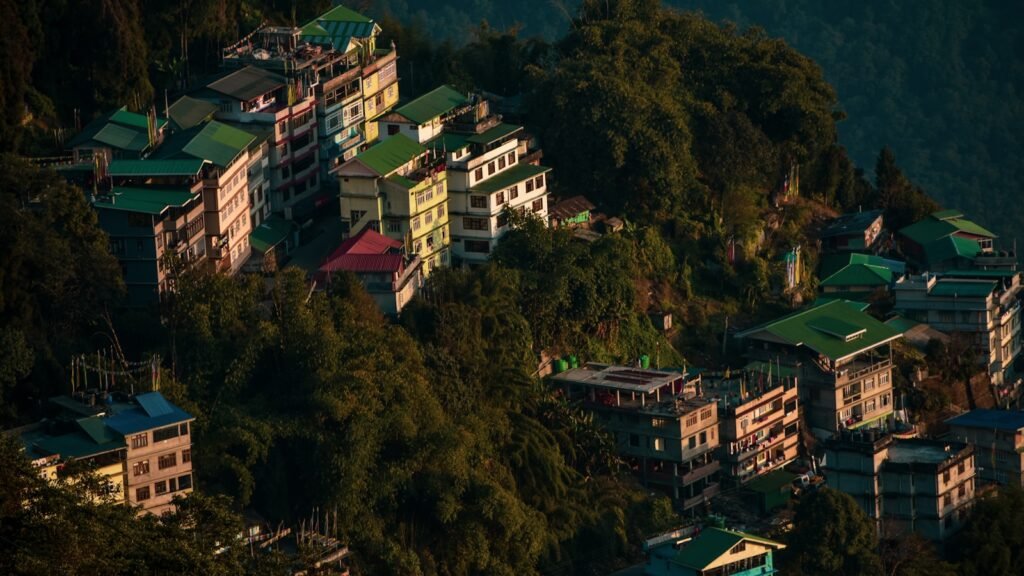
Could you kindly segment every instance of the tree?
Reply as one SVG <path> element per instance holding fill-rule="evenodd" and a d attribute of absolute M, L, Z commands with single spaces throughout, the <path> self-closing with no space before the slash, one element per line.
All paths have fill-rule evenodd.
<path fill-rule="evenodd" d="M 1024 525 L 1021 521 L 1024 516 L 1024 491 L 1014 486 L 1004 486 L 995 496 L 982 498 L 976 504 L 963 529 L 953 542 L 953 556 L 959 563 L 962 576 L 978 576 L 986 574 L 1024 575 Z"/>
<path fill-rule="evenodd" d="M 851 497 L 844 493 L 827 488 L 823 488 L 805 495 L 796 511 L 793 530 L 789 535 L 783 560 L 788 572 L 807 575 L 830 574 L 841 576 L 873 576 L 882 572 L 881 561 L 876 552 L 878 543 L 876 530 L 872 522 Z"/>

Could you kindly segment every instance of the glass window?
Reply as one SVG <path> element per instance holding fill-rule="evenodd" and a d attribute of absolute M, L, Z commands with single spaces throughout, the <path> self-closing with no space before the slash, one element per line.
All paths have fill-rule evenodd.
<path fill-rule="evenodd" d="M 472 208 L 487 208 L 487 200 L 486 196 L 472 195 L 474 196 L 470 196 L 470 204 Z"/>
<path fill-rule="evenodd" d="M 139 502 L 147 500 L 150 498 L 150 486 L 141 487 L 136 489 L 136 501 L 140 501 Z"/>
<path fill-rule="evenodd" d="M 159 481 L 154 484 L 155 494 L 159 495 L 167 493 L 167 485 L 166 481 Z"/>

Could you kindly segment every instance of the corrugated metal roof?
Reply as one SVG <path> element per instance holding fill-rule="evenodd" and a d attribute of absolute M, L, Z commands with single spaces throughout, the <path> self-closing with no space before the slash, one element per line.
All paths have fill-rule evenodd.
<path fill-rule="evenodd" d="M 486 145 L 510 135 L 523 130 L 522 126 L 505 123 L 500 123 L 485 132 L 468 137 L 467 142 Z"/>
<path fill-rule="evenodd" d="M 199 196 L 188 190 L 170 190 L 166 189 L 117 187 L 111 191 L 106 200 L 94 202 L 95 207 L 101 209 L 108 209 L 157 215 L 161 214 L 169 208 L 183 206 Z"/>
<path fill-rule="evenodd" d="M 284 79 L 268 71 L 251 66 L 247 66 L 232 73 L 210 84 L 209 88 L 238 100 L 248 101 L 278 89 L 286 85 Z"/>
<path fill-rule="evenodd" d="M 108 123 L 95 134 L 92 139 L 98 142 L 109 145 L 114 148 L 136 152 L 142 152 L 149 144 L 149 139 L 148 134 L 144 131 L 140 131 L 112 123 Z"/>
<path fill-rule="evenodd" d="M 403 256 L 398 254 L 345 254 L 331 260 L 320 267 L 320 272 L 335 272 L 339 271 L 360 272 L 384 272 L 393 273 L 401 270 L 403 262 Z"/>
<path fill-rule="evenodd" d="M 457 108 L 469 104 L 469 100 L 462 94 L 450 86 L 443 85 L 397 108 L 394 112 L 418 124 L 422 124 L 448 113 Z"/>
<path fill-rule="evenodd" d="M 547 167 L 522 163 L 516 165 L 511 168 L 477 184 L 471 188 L 470 192 L 492 193 L 502 190 L 551 170 Z"/>
<path fill-rule="evenodd" d="M 341 5 L 340 4 L 302 27 L 300 39 L 315 43 L 322 43 L 324 39 L 328 39 L 335 50 L 346 51 L 351 38 L 364 38 L 371 37 L 374 33 L 376 25 L 373 20 Z"/>
<path fill-rule="evenodd" d="M 216 121 L 211 121 L 197 135 L 182 148 L 184 152 L 192 156 L 210 161 L 219 167 L 227 167 L 255 140 L 255 136 L 249 133 Z"/>
<path fill-rule="evenodd" d="M 951 425 L 992 430 L 1016 431 L 1024 429 L 1024 411 L 989 409 L 976 409 L 947 420 L 946 423 Z"/>
<path fill-rule="evenodd" d="M 873 211 L 844 214 L 831 221 L 820 233 L 819 237 L 824 238 L 835 236 L 850 234 L 862 233 L 868 229 L 874 222 L 882 216 L 882 210 L 873 210 Z"/>
<path fill-rule="evenodd" d="M 744 533 L 712 527 L 706 529 L 690 542 L 682 547 L 671 561 L 676 564 L 698 571 L 703 570 L 728 552 L 736 545 L 746 540 L 767 546 L 773 549 L 781 549 L 786 548 L 783 544 Z"/>
<path fill-rule="evenodd" d="M 998 285 L 997 281 L 975 280 L 946 280 L 940 279 L 933 286 L 928 295 L 940 296 L 975 297 L 986 297 L 994 291 Z"/>
<path fill-rule="evenodd" d="M 198 158 L 191 158 L 187 159 L 126 160 L 112 160 L 108 167 L 107 172 L 109 176 L 193 176 L 198 175 L 206 161 Z"/>
<path fill-rule="evenodd" d="M 153 418 L 170 414 L 174 411 L 171 406 L 167 401 L 159 392 L 151 392 L 138 395 L 135 398 L 136 401 L 149 417 Z"/>
<path fill-rule="evenodd" d="M 193 417 L 176 406 L 166 401 L 158 391 L 139 396 L 151 397 L 145 402 L 160 405 L 155 415 L 151 415 L 141 406 L 132 406 L 118 411 L 113 415 L 107 418 L 106 422 L 109 427 L 120 434 L 126 435 L 186 421 L 194 419 Z M 163 410 L 163 405 L 150 395 L 155 395 L 166 404 L 167 410 Z"/>
<path fill-rule="evenodd" d="M 882 286 L 890 284 L 893 278 L 893 272 L 885 267 L 856 263 L 847 266 L 821 281 L 820 286 Z"/>
<path fill-rule="evenodd" d="M 596 207 L 583 196 L 575 196 L 559 202 L 549 209 L 549 214 L 552 219 L 565 219 L 574 217 L 585 211 L 593 210 Z"/>
<path fill-rule="evenodd" d="M 170 119 L 176 126 L 178 130 L 185 130 L 196 126 L 209 119 L 218 109 L 217 105 L 211 102 L 194 98 L 187 96 L 183 96 L 169 106 L 168 113 Z"/>
<path fill-rule="evenodd" d="M 387 237 L 372 229 L 367 227 L 355 235 L 345 240 L 331 255 L 328 260 L 347 254 L 381 254 L 386 253 L 391 250 L 399 250 L 404 246 L 401 241 Z"/>
<path fill-rule="evenodd" d="M 425 152 L 425 148 L 415 141 L 402 134 L 397 134 L 373 146 L 358 155 L 348 162 L 358 161 L 381 176 L 386 176 Z"/>
<path fill-rule="evenodd" d="M 272 216 L 251 232 L 250 237 L 250 244 L 252 248 L 260 252 L 265 253 L 285 240 L 291 232 L 293 225 L 277 216 Z"/>

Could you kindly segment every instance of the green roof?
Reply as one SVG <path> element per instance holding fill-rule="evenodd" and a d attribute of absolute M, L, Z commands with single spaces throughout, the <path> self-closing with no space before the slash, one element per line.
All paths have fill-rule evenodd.
<path fill-rule="evenodd" d="M 929 264 L 934 264 L 959 258 L 972 259 L 981 252 L 981 248 L 977 241 L 956 236 L 949 236 L 930 242 L 924 245 L 925 258 Z"/>
<path fill-rule="evenodd" d="M 457 134 L 445 132 L 425 143 L 425 146 L 429 147 L 438 152 L 443 150 L 449 153 L 469 146 L 468 140 L 469 136 L 465 134 Z"/>
<path fill-rule="evenodd" d="M 114 148 L 137 152 L 145 150 L 149 145 L 149 135 L 144 131 L 139 131 L 134 129 L 111 123 L 106 125 L 97 132 L 92 139 L 96 141 L 110 146 Z"/>
<path fill-rule="evenodd" d="M 402 134 L 397 134 L 371 147 L 358 155 L 352 161 L 360 162 L 381 176 L 385 176 L 424 153 L 426 149 L 417 142 Z"/>
<path fill-rule="evenodd" d="M 217 105 L 211 102 L 194 98 L 187 96 L 183 96 L 169 106 L 168 114 L 179 130 L 185 130 L 200 124 L 211 116 L 218 109 Z"/>
<path fill-rule="evenodd" d="M 397 174 L 393 174 L 385 178 L 389 181 L 406 189 L 411 189 L 420 184 L 404 176 Z"/>
<path fill-rule="evenodd" d="M 959 231 L 970 234 L 990 238 L 996 238 L 997 236 L 992 232 L 970 220 L 962 219 L 958 219 L 950 222 L 955 225 Z"/>
<path fill-rule="evenodd" d="M 76 422 L 83 431 L 97 444 L 104 444 L 120 440 L 105 424 L 101 417 L 97 417 L 80 418 Z"/>
<path fill-rule="evenodd" d="M 285 240 L 291 232 L 292 224 L 277 216 L 271 216 L 251 232 L 250 237 L 250 244 L 252 248 L 260 252 L 265 253 L 271 248 L 279 244 Z"/>
<path fill-rule="evenodd" d="M 773 493 L 781 491 L 785 488 L 790 488 L 797 475 L 783 470 L 776 470 L 767 474 L 760 476 L 749 482 L 746 486 L 748 489 L 765 494 Z"/>
<path fill-rule="evenodd" d="M 903 274 L 906 270 L 906 266 L 904 262 L 897 260 L 889 259 L 871 254 L 851 252 L 847 253 L 829 254 L 822 257 L 820 266 L 819 275 L 822 278 L 827 278 L 852 264 L 862 264 L 886 268 L 896 274 Z"/>
<path fill-rule="evenodd" d="M 1013 270 L 996 269 L 990 270 L 983 270 L 968 269 L 964 270 L 949 270 L 941 273 L 943 277 L 962 278 L 1011 278 L 1020 272 Z"/>
<path fill-rule="evenodd" d="M 892 318 L 888 319 L 885 323 L 893 328 L 905 333 L 909 331 L 920 324 L 920 323 L 902 316 L 897 315 Z"/>
<path fill-rule="evenodd" d="M 719 528 L 712 527 L 704 530 L 699 536 L 679 550 L 678 554 L 673 558 L 672 562 L 697 571 L 703 570 L 729 551 L 737 544 L 745 540 L 756 542 L 777 549 L 784 548 L 783 544 L 748 534 Z"/>
<path fill-rule="evenodd" d="M 962 218 L 964 215 L 960 210 L 956 209 L 945 209 L 947 210 L 936 211 L 930 215 L 935 218 L 940 220 L 944 220 L 952 218 Z"/>
<path fill-rule="evenodd" d="M 443 85 L 395 109 L 396 113 L 418 124 L 422 124 L 448 113 L 457 108 L 468 104 L 469 100 L 461 93 L 447 85 Z"/>
<path fill-rule="evenodd" d="M 466 140 L 471 143 L 486 145 L 498 140 L 523 129 L 521 126 L 505 123 L 500 123 L 482 133 L 471 136 Z"/>
<path fill-rule="evenodd" d="M 199 195 L 187 190 L 179 190 L 148 188 L 115 187 L 106 200 L 97 200 L 93 205 L 98 208 L 142 213 L 154 215 L 158 215 L 170 208 L 183 206 Z"/>
<path fill-rule="evenodd" d="M 949 236 L 958 231 L 968 234 L 990 238 L 996 238 L 996 235 L 972 221 L 965 219 L 958 210 L 946 210 L 944 211 L 936 212 L 924 219 L 900 230 L 900 234 L 923 246 L 929 243 Z"/>
<path fill-rule="evenodd" d="M 482 182 L 471 188 L 471 192 L 492 193 L 505 189 L 525 180 L 550 171 L 551 169 L 547 167 L 522 163 L 514 166 Z"/>
<path fill-rule="evenodd" d="M 784 342 L 793 346 L 803 346 L 834 361 L 842 360 L 900 337 L 901 333 L 841 300 L 818 304 L 738 334 L 740 338 L 758 338 Z"/>
<path fill-rule="evenodd" d="M 255 136 L 249 133 L 219 122 L 211 121 L 193 138 L 181 150 L 192 156 L 210 161 L 214 164 L 221 167 L 227 167 L 255 140 Z"/>
<path fill-rule="evenodd" d="M 939 279 L 929 292 L 929 295 L 940 296 L 981 297 L 985 297 L 992 293 L 996 288 L 998 284 L 996 281 L 986 280 L 945 280 Z"/>
<path fill-rule="evenodd" d="M 188 159 L 120 160 L 111 161 L 106 172 L 112 176 L 194 176 L 198 174 L 206 160 L 195 158 Z"/>
<path fill-rule="evenodd" d="M 353 22 L 368 23 L 373 22 L 373 20 L 357 12 L 339 4 L 339 5 L 316 18 L 316 21 L 337 22 Z"/>
<path fill-rule="evenodd" d="M 893 272 L 889 269 L 884 267 L 862 264 L 851 264 L 821 281 L 820 286 L 885 286 L 891 284 L 893 277 Z"/>

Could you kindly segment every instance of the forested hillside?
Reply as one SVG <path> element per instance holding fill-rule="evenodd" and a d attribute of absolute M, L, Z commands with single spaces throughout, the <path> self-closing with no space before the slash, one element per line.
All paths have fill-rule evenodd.
<path fill-rule="evenodd" d="M 834 88 L 847 119 L 839 124 L 840 139 L 857 165 L 870 170 L 880 147 L 891 146 L 909 176 L 945 205 L 960 207 L 987 223 L 1005 238 L 1013 238 L 1024 223 L 1024 204 L 1014 201 L 1024 185 L 1024 165 L 1018 160 L 1024 153 L 1024 59 L 1024 4 L 1017 2 L 959 2 L 954 0 L 894 2 L 816 2 L 808 0 L 767 0 L 755 2 L 723 2 L 716 0 L 667 0 L 666 4 L 685 10 L 702 10 L 712 21 L 731 20 L 741 27 L 760 26 L 771 36 L 780 37 L 821 66 L 826 79 Z M 522 36 L 541 35 L 552 41 L 571 27 L 567 14 L 574 14 L 580 0 L 508 2 L 481 0 L 374 0 L 367 3 L 373 13 L 392 15 L 459 44 L 466 39 L 465 29 L 485 21 L 498 30 L 517 25 Z"/>

